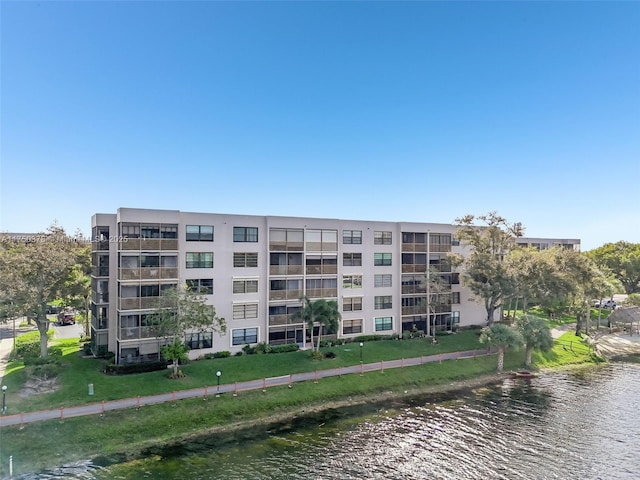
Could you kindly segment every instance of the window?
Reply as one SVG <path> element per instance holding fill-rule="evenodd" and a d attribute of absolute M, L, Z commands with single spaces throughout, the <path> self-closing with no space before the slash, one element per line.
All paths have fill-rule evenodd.
<path fill-rule="evenodd" d="M 338 235 L 336 230 L 328 230 L 310 229 L 305 231 L 305 240 L 306 250 L 310 252 L 321 252 L 329 251 L 333 252 L 337 251 L 337 244 L 338 246 L 337 237 Z"/>
<path fill-rule="evenodd" d="M 213 334 L 210 332 L 201 332 L 199 333 L 191 333 L 186 335 L 186 342 L 187 346 L 191 349 L 197 349 L 212 348 L 212 342 Z"/>
<path fill-rule="evenodd" d="M 232 345 L 242 345 L 246 344 L 257 343 L 258 339 L 258 328 L 234 329 L 232 331 Z"/>
<path fill-rule="evenodd" d="M 343 244 L 362 244 L 362 230 L 343 230 Z"/>
<path fill-rule="evenodd" d="M 360 253 L 344 253 L 343 256 L 343 266 L 362 266 L 362 254 Z"/>
<path fill-rule="evenodd" d="M 141 255 L 140 258 L 140 267 L 159 267 L 160 265 L 160 256 L 158 255 Z M 132 260 L 127 259 L 130 261 Z"/>
<path fill-rule="evenodd" d="M 214 227 L 205 225 L 186 225 L 186 241 L 207 241 L 211 242 L 214 241 Z"/>
<path fill-rule="evenodd" d="M 141 228 L 141 237 L 147 239 L 151 238 L 155 239 L 160 238 L 160 226 L 158 225 L 142 225 Z"/>
<path fill-rule="evenodd" d="M 121 235 L 125 238 L 139 238 L 140 236 L 140 228 L 139 224 L 125 224 L 121 225 Z"/>
<path fill-rule="evenodd" d="M 213 268 L 213 252 L 186 252 L 186 268 Z"/>
<path fill-rule="evenodd" d="M 392 296 L 375 296 L 374 301 L 375 299 L 375 309 L 388 309 L 392 308 Z"/>
<path fill-rule="evenodd" d="M 362 275 L 343 275 L 343 288 L 362 288 Z"/>
<path fill-rule="evenodd" d="M 258 293 L 258 279 L 243 279 L 239 280 L 234 278 L 233 283 L 233 294 L 248 293 Z"/>
<path fill-rule="evenodd" d="M 246 252 L 233 252 L 233 263 L 234 267 L 258 267 L 258 252 L 252 252 L 248 253 Z"/>
<path fill-rule="evenodd" d="M 362 311 L 362 297 L 347 297 L 343 299 L 343 311 L 347 312 L 348 311 Z"/>
<path fill-rule="evenodd" d="M 148 297 L 159 296 L 160 294 L 160 286 L 158 285 L 142 285 L 140 288 L 140 296 L 143 297 Z"/>
<path fill-rule="evenodd" d="M 178 238 L 177 233 L 177 226 L 171 225 L 162 225 L 160 228 L 160 234 L 161 238 L 166 239 L 176 239 Z"/>
<path fill-rule="evenodd" d="M 374 244 L 377 245 L 391 245 L 392 243 L 392 232 L 388 231 L 374 231 Z"/>
<path fill-rule="evenodd" d="M 258 318 L 258 303 L 252 303 L 250 304 L 233 304 L 233 318 L 234 320 Z"/>
<path fill-rule="evenodd" d="M 392 254 L 390 253 L 374 253 L 374 265 L 377 266 L 391 266 L 392 264 Z"/>
<path fill-rule="evenodd" d="M 460 304 L 460 292 L 452 292 L 451 295 L 451 304 Z"/>
<path fill-rule="evenodd" d="M 392 317 L 378 317 L 374 319 L 374 329 L 376 332 L 381 331 L 387 331 L 392 330 Z"/>
<path fill-rule="evenodd" d="M 189 279 L 185 281 L 189 290 L 202 294 L 208 295 L 213 294 L 213 279 Z"/>
<path fill-rule="evenodd" d="M 234 227 L 233 236 L 233 242 L 258 242 L 258 227 Z"/>
<path fill-rule="evenodd" d="M 392 285 L 392 275 L 390 274 L 375 274 L 374 279 L 374 288 L 385 287 L 391 287 Z"/>
<path fill-rule="evenodd" d="M 362 329 L 363 319 L 354 319 L 350 320 L 342 320 L 343 330 L 343 335 L 358 334 L 362 333 Z"/>

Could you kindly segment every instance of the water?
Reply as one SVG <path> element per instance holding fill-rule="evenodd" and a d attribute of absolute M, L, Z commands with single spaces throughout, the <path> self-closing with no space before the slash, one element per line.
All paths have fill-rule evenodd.
<path fill-rule="evenodd" d="M 534 380 L 507 379 L 500 385 L 478 389 L 447 400 L 434 401 L 433 396 L 414 399 L 412 404 L 345 417 L 345 412 L 334 412 L 327 418 L 310 420 L 311 425 L 285 433 L 268 434 L 261 438 L 215 449 L 204 447 L 189 454 L 171 458 L 154 458 L 98 469 L 89 465 L 75 466 L 76 471 L 50 472 L 29 478 L 71 478 L 96 480 L 129 479 L 250 480 L 269 479 L 396 479 L 401 480 L 424 479 L 638 479 L 640 467 L 640 364 L 618 363 L 601 367 L 589 367 L 578 372 L 545 374 Z"/>

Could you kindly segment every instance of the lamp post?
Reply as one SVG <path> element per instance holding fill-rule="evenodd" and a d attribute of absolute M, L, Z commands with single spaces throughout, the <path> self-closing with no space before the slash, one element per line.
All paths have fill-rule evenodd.
<path fill-rule="evenodd" d="M 217 391 L 219 394 L 220 388 L 220 378 L 222 374 L 221 371 L 217 371 L 216 373 L 217 379 Z"/>
<path fill-rule="evenodd" d="M 4 385 L 2 387 L 2 413 L 3 415 L 6 411 L 6 393 L 7 387 L 8 386 Z"/>
<path fill-rule="evenodd" d="M 363 363 L 363 349 L 364 343 L 362 342 L 361 341 L 359 345 L 360 347 L 360 363 Z"/>

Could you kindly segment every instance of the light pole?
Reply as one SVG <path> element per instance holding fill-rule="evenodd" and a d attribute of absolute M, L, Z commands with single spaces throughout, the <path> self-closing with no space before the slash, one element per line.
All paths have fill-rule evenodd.
<path fill-rule="evenodd" d="M 221 371 L 217 371 L 216 373 L 217 379 L 217 391 L 219 394 L 220 388 L 220 378 L 222 374 Z"/>
<path fill-rule="evenodd" d="M 6 393 L 7 387 L 8 386 L 4 385 L 2 387 L 2 413 L 3 415 L 6 411 Z"/>
<path fill-rule="evenodd" d="M 362 342 L 361 341 L 359 345 L 360 347 L 360 363 L 363 363 L 363 349 L 364 343 Z"/>

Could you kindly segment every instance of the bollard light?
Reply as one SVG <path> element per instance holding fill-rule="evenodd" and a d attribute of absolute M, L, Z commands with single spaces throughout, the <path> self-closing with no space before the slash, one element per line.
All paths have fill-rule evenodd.
<path fill-rule="evenodd" d="M 6 411 L 6 393 L 7 387 L 8 386 L 4 385 L 2 387 L 2 413 L 3 415 Z"/>
<path fill-rule="evenodd" d="M 222 374 L 221 371 L 217 371 L 216 373 L 217 379 L 217 392 L 221 391 L 220 390 L 220 378 Z"/>

